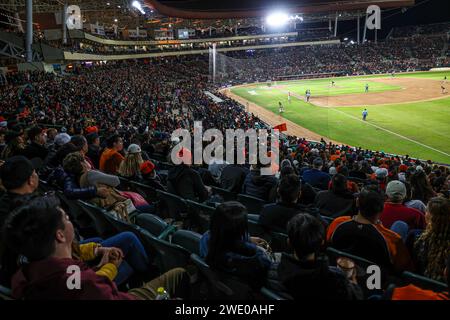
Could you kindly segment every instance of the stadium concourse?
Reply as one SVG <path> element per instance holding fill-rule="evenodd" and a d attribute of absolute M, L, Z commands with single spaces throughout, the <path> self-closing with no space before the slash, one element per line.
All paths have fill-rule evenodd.
<path fill-rule="evenodd" d="M 436 28 L 421 27 L 416 37 L 357 46 L 322 46 L 259 50 L 251 57 L 244 51 L 230 53 L 225 59 L 241 59 L 240 68 L 219 74 L 217 83 L 211 83 L 208 56 L 191 55 L 111 62 L 89 66 L 75 63 L 71 73 L 20 72 L 8 74 L 0 88 L 0 234 L 0 295 L 1 299 L 134 300 L 176 299 L 193 300 L 233 299 L 238 300 L 448 300 L 450 279 L 450 168 L 432 161 L 415 159 L 407 155 L 391 155 L 362 146 L 352 147 L 318 137 L 313 141 L 302 135 L 282 135 L 279 144 L 279 168 L 271 175 L 263 175 L 264 163 L 248 164 L 249 141 L 244 145 L 245 164 L 227 163 L 217 153 L 214 161 L 196 166 L 185 162 L 190 153 L 184 148 L 177 155 L 182 164 L 172 163 L 171 150 L 180 141 L 171 138 L 172 131 L 183 128 L 194 134 L 194 121 L 202 121 L 203 129 L 270 129 L 271 125 L 219 90 L 227 85 L 269 80 L 274 75 L 284 76 L 330 72 L 349 74 L 397 72 L 447 66 L 448 38 L 433 34 Z M 81 290 L 72 290 L 68 268 L 75 267 L 81 274 Z M 408 30 L 399 30 L 398 36 L 409 36 Z"/>

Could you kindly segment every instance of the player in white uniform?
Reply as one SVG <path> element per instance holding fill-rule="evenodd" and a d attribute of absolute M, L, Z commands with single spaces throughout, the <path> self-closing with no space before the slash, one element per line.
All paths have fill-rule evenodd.
<path fill-rule="evenodd" d="M 291 103 L 291 96 L 289 91 L 288 94 L 288 102 Z"/>

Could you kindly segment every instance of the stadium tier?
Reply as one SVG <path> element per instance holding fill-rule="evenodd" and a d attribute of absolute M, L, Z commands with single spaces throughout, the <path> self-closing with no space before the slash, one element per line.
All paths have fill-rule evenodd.
<path fill-rule="evenodd" d="M 383 300 L 449 300 L 450 266 L 450 18 L 443 5 L 435 1 L 351 1 L 285 1 L 284 10 L 272 12 L 271 1 L 249 1 L 246 7 L 234 0 L 220 5 L 201 1 L 98 1 L 80 0 L 63 5 L 58 1 L 14 1 L 0 5 L 0 300 L 173 300 L 171 305 L 162 303 L 171 315 L 193 315 L 195 309 L 208 318 L 208 309 L 196 309 L 195 303 L 213 306 L 210 301 L 240 300 L 243 309 L 230 303 L 231 313 L 261 315 L 276 300 L 302 301 Z M 432 12 L 426 18 L 416 19 L 417 12 Z M 284 304 L 273 304 L 280 312 Z M 381 27 L 376 27 L 378 10 Z"/>

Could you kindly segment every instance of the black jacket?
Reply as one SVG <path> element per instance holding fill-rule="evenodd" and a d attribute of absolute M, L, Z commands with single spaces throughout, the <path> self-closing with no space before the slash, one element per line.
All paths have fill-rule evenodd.
<path fill-rule="evenodd" d="M 49 150 L 45 147 L 34 142 L 31 143 L 31 144 L 26 147 L 23 154 L 29 159 L 38 158 L 44 160 L 46 159 L 49 152 Z"/>
<path fill-rule="evenodd" d="M 352 216 L 357 213 L 355 196 L 349 192 L 345 194 L 337 194 L 330 190 L 326 191 L 322 191 L 318 192 L 316 196 L 314 205 L 319 209 L 321 215 L 335 218 L 341 216 L 346 216 L 344 215 Z"/>
<path fill-rule="evenodd" d="M 98 170 L 99 166 L 99 162 L 101 154 L 100 150 L 101 151 L 100 147 L 101 146 L 93 145 L 92 144 L 88 146 L 88 151 L 86 155 L 90 158 L 96 169 L 97 168 Z"/>
<path fill-rule="evenodd" d="M 274 176 L 266 175 L 261 175 L 259 170 L 251 170 L 249 174 L 246 176 L 242 190 L 242 193 L 264 200 L 267 202 L 274 201 L 276 197 L 276 188 L 278 181 Z"/>
<path fill-rule="evenodd" d="M 317 218 L 321 219 L 318 211 L 316 208 L 295 203 L 287 203 L 280 202 L 268 204 L 264 206 L 259 217 L 259 224 L 263 225 L 266 230 L 273 231 L 282 233 L 286 233 L 287 224 L 292 217 L 299 213 L 309 213 Z"/>
<path fill-rule="evenodd" d="M 238 193 L 241 191 L 245 178 L 249 172 L 249 170 L 243 166 L 231 164 L 224 167 L 221 174 L 220 179 L 221 188 L 225 189 L 231 192 Z"/>
<path fill-rule="evenodd" d="M 27 203 L 34 194 L 21 195 L 9 192 L 6 192 L 0 199 L 0 284 L 7 287 L 12 287 L 10 282 L 13 275 L 18 269 L 17 261 L 19 256 L 5 246 L 5 244 L 1 240 L 3 237 L 2 230 L 6 219 L 10 212 L 19 206 Z"/>
<path fill-rule="evenodd" d="M 205 187 L 198 172 L 197 172 L 188 166 L 183 164 L 171 168 L 168 173 L 168 181 L 167 186 L 169 192 L 177 195 L 185 199 L 202 202 L 208 199 L 208 192 Z"/>
<path fill-rule="evenodd" d="M 330 267 L 326 257 L 320 257 L 315 261 L 300 261 L 296 259 L 291 255 L 283 253 L 279 264 L 275 272 L 271 272 L 271 278 L 269 278 L 269 287 L 275 290 L 287 293 L 295 300 L 308 300 L 312 299 L 329 300 L 354 300 L 363 298 L 362 290 L 356 285 L 351 283 L 341 271 L 335 267 Z"/>

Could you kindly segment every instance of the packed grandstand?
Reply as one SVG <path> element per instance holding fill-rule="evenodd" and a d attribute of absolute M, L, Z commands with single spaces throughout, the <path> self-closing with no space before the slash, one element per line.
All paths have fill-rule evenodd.
<path fill-rule="evenodd" d="M 316 141 L 282 133 L 279 145 L 279 167 L 273 175 L 261 175 L 264 163 L 248 164 L 248 140 L 244 152 L 247 162 L 242 164 L 229 163 L 221 159 L 199 165 L 173 164 L 170 151 L 177 142 L 171 136 L 173 131 L 182 128 L 194 133 L 194 121 L 202 121 L 203 129 L 272 129 L 268 124 L 219 90 L 230 85 L 303 77 L 384 74 L 426 70 L 450 66 L 449 23 L 436 24 L 395 28 L 386 39 L 359 44 L 344 42 L 221 52 L 221 57 L 228 65 L 217 71 L 215 82 L 211 81 L 210 55 L 206 53 L 116 60 L 105 63 L 66 62 L 71 67 L 55 72 L 26 70 L 4 73 L 0 83 L 0 225 L 1 229 L 0 298 L 5 299 L 183 299 L 188 300 L 237 299 L 432 300 L 447 300 L 450 280 L 450 169 L 448 164 L 349 145 L 334 143 L 326 138 Z M 150 52 L 146 49 L 113 49 L 91 43 L 88 49 L 81 49 L 79 40 L 61 45 L 53 39 L 48 45 L 81 53 L 100 54 L 124 54 Z M 66 268 L 75 265 L 81 270 L 81 290 L 68 290 Z M 380 268 L 380 285 L 366 286 L 373 279 L 367 269 L 374 265 Z M 312 39 L 334 39 L 332 32 L 304 32 Z M 8 27 L 7 33 L 24 37 Z M 185 50 L 170 48 L 164 52 Z"/>

